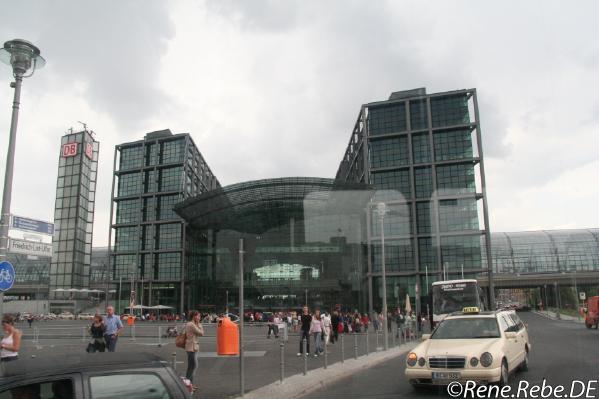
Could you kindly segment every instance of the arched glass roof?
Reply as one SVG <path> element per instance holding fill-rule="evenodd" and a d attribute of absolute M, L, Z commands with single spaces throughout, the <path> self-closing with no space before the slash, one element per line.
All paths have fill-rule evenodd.
<path fill-rule="evenodd" d="M 518 232 L 496 233 L 491 234 L 492 251 L 494 268 L 498 273 L 534 273 L 555 272 L 579 270 L 599 270 L 599 229 L 570 229 L 568 230 L 549 230 Z"/>
<path fill-rule="evenodd" d="M 290 177 L 286 178 L 266 179 L 239 183 L 223 187 L 186 200 L 175 207 L 175 212 L 185 219 L 191 225 L 198 228 L 228 229 L 243 232 L 260 233 L 280 224 L 288 222 L 290 218 L 303 218 L 308 210 L 312 216 L 319 213 L 326 214 L 354 213 L 365 209 L 373 193 L 371 185 L 351 183 L 342 183 L 332 179 L 308 177 Z"/>

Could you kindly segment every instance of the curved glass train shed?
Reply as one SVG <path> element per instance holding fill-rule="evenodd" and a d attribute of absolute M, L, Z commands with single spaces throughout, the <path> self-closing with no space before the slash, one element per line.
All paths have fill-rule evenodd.
<path fill-rule="evenodd" d="M 498 274 L 555 273 L 574 271 L 594 271 L 599 270 L 599 229 L 572 229 L 568 230 L 548 230 L 517 232 L 492 233 L 492 257 L 494 269 Z"/>
<path fill-rule="evenodd" d="M 331 179 L 304 177 L 293 177 L 251 181 L 223 187 L 187 200 L 176 206 L 175 211 L 187 221 L 188 248 L 186 262 L 186 276 L 189 305 L 220 308 L 228 301 L 237 304 L 239 238 L 244 238 L 245 260 L 244 282 L 248 307 L 257 310 L 286 309 L 300 307 L 306 302 L 311 306 L 331 307 L 337 303 L 366 309 L 364 290 L 364 267 L 366 254 L 363 239 L 365 210 L 373 194 L 372 186 L 355 183 L 340 183 Z"/>

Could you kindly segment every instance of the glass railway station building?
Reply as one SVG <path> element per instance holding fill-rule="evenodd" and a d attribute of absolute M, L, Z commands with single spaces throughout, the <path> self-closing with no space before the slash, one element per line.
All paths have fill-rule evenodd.
<path fill-rule="evenodd" d="M 167 130 L 147 134 L 144 139 L 115 147 L 111 224 L 107 260 L 91 266 L 91 286 L 102 288 L 107 275 L 112 289 L 117 287 L 128 304 L 132 283 L 139 303 L 146 305 L 166 304 L 180 311 L 195 309 L 220 311 L 236 307 L 239 278 L 239 239 L 244 239 L 244 274 L 245 300 L 248 310 L 295 310 L 307 302 L 310 307 L 356 309 L 363 312 L 381 309 L 381 257 L 384 244 L 388 307 L 405 306 L 406 297 L 425 296 L 431 283 L 445 278 L 487 277 L 490 264 L 495 273 L 565 267 L 599 269 L 597 230 L 588 230 L 576 236 L 576 243 L 553 238 L 545 232 L 489 234 L 483 154 L 476 89 L 430 94 L 420 89 L 394 93 L 386 100 L 361 105 L 347 148 L 334 178 L 304 177 L 278 178 L 244 182 L 221 187 L 189 134 L 173 134 Z M 382 201 L 388 210 L 382 218 L 376 208 Z M 548 245 L 537 245 L 539 239 Z"/>

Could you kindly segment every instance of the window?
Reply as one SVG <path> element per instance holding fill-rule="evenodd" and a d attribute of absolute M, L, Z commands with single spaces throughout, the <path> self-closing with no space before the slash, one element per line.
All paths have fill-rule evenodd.
<path fill-rule="evenodd" d="M 157 254 L 158 274 L 158 279 L 163 280 L 180 280 L 181 264 L 181 258 L 180 253 L 161 253 Z"/>
<path fill-rule="evenodd" d="M 457 96 L 443 97 L 435 97 L 431 98 L 431 115 L 433 128 L 443 126 L 450 126 L 469 123 L 469 114 L 466 94 L 461 94 Z"/>
<path fill-rule="evenodd" d="M 157 226 L 158 234 L 158 249 L 175 249 L 181 247 L 181 224 L 176 223 L 174 224 L 165 224 Z"/>
<path fill-rule="evenodd" d="M 139 210 L 140 202 L 138 198 L 133 200 L 129 200 L 117 202 L 116 223 L 137 223 L 139 219 L 140 209 Z"/>
<path fill-rule="evenodd" d="M 370 144 L 371 164 L 372 168 L 402 166 L 409 164 L 409 158 L 407 140 L 406 136 L 380 140 L 372 140 Z"/>
<path fill-rule="evenodd" d="M 119 170 L 123 170 L 135 168 L 141 168 L 143 164 L 143 148 L 141 145 L 133 147 L 122 148 L 120 152 L 120 165 Z"/>
<path fill-rule="evenodd" d="M 453 165 L 439 165 L 436 170 L 437 176 L 438 196 L 448 195 L 455 195 L 476 192 L 475 172 L 472 164 L 455 164 Z"/>
<path fill-rule="evenodd" d="M 415 163 L 425 163 L 430 162 L 430 150 L 429 137 L 428 133 L 424 133 L 420 134 L 416 134 L 412 135 L 413 161 Z"/>
<path fill-rule="evenodd" d="M 72 381 L 69 379 L 63 379 L 61 380 L 44 382 L 25 385 L 8 389 L 0 392 L 0 399 L 28 398 L 47 399 L 61 398 L 62 399 L 70 399 L 74 398 Z"/>
<path fill-rule="evenodd" d="M 406 112 L 404 103 L 397 103 L 399 104 L 394 104 L 377 107 L 373 107 L 369 108 L 368 122 L 369 130 L 369 134 L 372 135 L 386 134 L 406 131 L 407 128 L 406 123 Z"/>
<path fill-rule="evenodd" d="M 160 172 L 160 184 L 159 191 L 163 192 L 168 191 L 180 191 L 182 188 L 182 167 L 172 167 L 170 168 L 162 169 Z"/>
<path fill-rule="evenodd" d="M 140 173 L 128 173 L 120 176 L 118 180 L 118 197 L 122 196 L 137 195 L 141 192 L 142 178 Z"/>
<path fill-rule="evenodd" d="M 178 195 L 168 195 L 159 197 L 158 220 L 179 219 L 179 216 L 175 213 L 173 209 L 175 204 L 181 201 L 180 196 Z"/>
<path fill-rule="evenodd" d="M 372 173 L 372 180 L 377 190 L 395 190 L 400 192 L 404 198 L 411 198 L 411 192 L 409 170 L 395 170 L 393 171 L 389 171 Z"/>
<path fill-rule="evenodd" d="M 415 130 L 428 129 L 428 120 L 427 111 L 426 100 L 417 100 L 410 102 L 410 111 L 411 129 Z"/>
<path fill-rule="evenodd" d="M 171 397 L 166 387 L 160 378 L 154 374 L 145 374 L 137 373 L 135 374 L 118 374 L 94 377 L 90 377 L 90 383 L 91 395 L 93 399 L 132 398 L 159 399 L 166 399 Z"/>
<path fill-rule="evenodd" d="M 436 161 L 444 161 L 471 158 L 473 157 L 473 150 L 470 130 L 451 130 L 449 131 L 443 131 L 434 133 L 434 143 L 435 157 Z"/>
<path fill-rule="evenodd" d="M 162 149 L 161 164 L 173 163 L 178 162 L 182 162 L 184 157 L 184 150 L 185 140 L 177 140 L 175 141 L 167 141 L 162 143 Z"/>
<path fill-rule="evenodd" d="M 432 176 L 432 171 L 430 167 L 426 167 L 422 168 L 414 168 L 415 189 L 417 198 L 430 198 L 432 194 L 433 189 Z"/>

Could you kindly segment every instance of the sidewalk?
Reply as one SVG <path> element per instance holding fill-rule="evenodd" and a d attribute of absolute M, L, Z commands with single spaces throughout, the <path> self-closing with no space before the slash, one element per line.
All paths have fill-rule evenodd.
<path fill-rule="evenodd" d="M 254 390 L 245 394 L 242 398 L 252 399 L 275 398 L 297 399 L 314 392 L 326 385 L 334 383 L 353 374 L 374 366 L 380 363 L 397 358 L 416 346 L 421 342 L 417 341 L 408 343 L 400 346 L 391 348 L 387 351 L 377 352 L 361 356 L 357 359 L 349 359 L 342 363 L 337 363 L 330 365 L 327 369 L 319 368 L 308 371 L 307 375 L 298 374 L 285 378 L 282 384 L 278 381 Z"/>
<path fill-rule="evenodd" d="M 548 311 L 541 311 L 533 310 L 532 312 L 543 317 L 545 317 L 554 320 L 560 320 L 573 322 L 580 323 L 584 323 L 584 319 L 581 317 L 574 317 L 562 314 L 560 314 L 558 319 L 556 312 Z"/>

